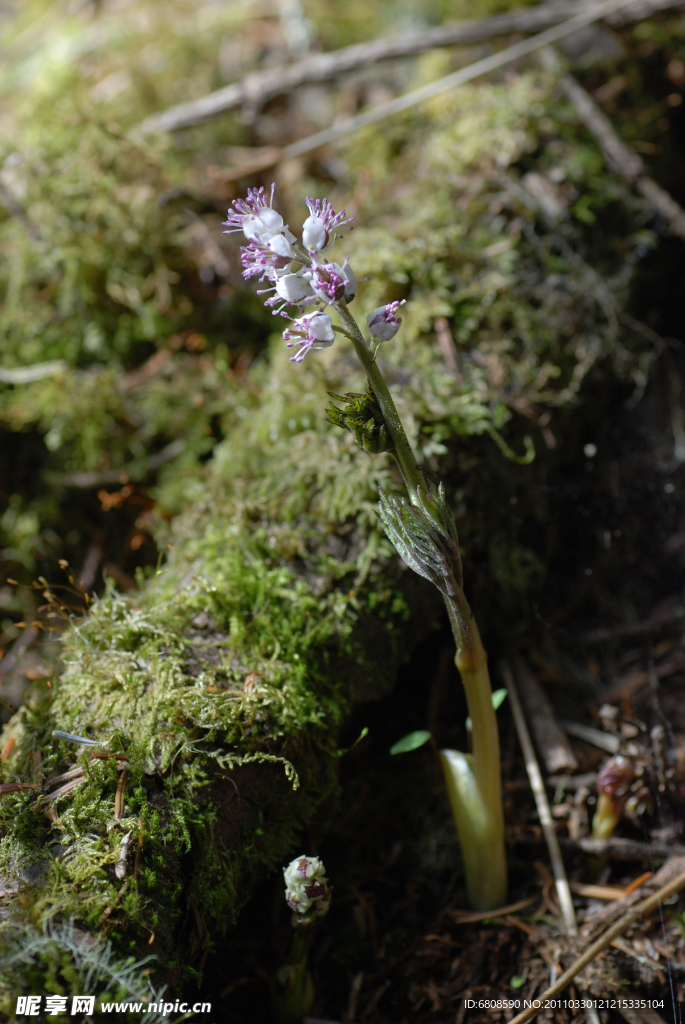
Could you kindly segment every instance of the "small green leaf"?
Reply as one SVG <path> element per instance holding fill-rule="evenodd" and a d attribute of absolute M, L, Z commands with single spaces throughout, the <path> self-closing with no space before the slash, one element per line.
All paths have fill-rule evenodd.
<path fill-rule="evenodd" d="M 423 730 L 419 730 L 408 734 L 394 744 L 390 749 L 390 754 L 393 755 L 411 751 L 420 747 L 426 743 L 432 736 L 431 732 Z"/>
<path fill-rule="evenodd" d="M 507 694 L 507 689 L 496 689 L 492 694 L 492 707 L 496 710 L 500 707 L 506 698 Z"/>
<path fill-rule="evenodd" d="M 515 975 L 510 979 L 510 984 L 512 988 L 517 989 L 521 988 L 525 983 L 525 977 Z"/>
<path fill-rule="evenodd" d="M 368 727 L 363 727 L 359 735 L 352 745 L 348 748 L 341 748 L 336 751 L 336 756 L 341 757 L 356 747 L 357 744 L 368 735 L 369 731 Z"/>

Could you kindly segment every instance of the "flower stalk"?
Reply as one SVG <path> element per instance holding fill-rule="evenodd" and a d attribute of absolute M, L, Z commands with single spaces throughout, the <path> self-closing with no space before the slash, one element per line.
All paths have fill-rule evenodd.
<path fill-rule="evenodd" d="M 301 855 L 293 860 L 284 870 L 286 902 L 293 912 L 292 921 L 293 932 L 288 956 L 271 982 L 271 1003 L 276 1024 L 302 1024 L 303 1019 L 310 1013 L 314 1002 L 315 992 L 313 980 L 307 966 L 308 955 L 317 921 L 327 913 L 330 906 L 332 891 L 326 878 L 323 864 L 319 858 Z"/>
<path fill-rule="evenodd" d="M 462 851 L 470 904 L 479 910 L 491 910 L 507 902 L 499 743 L 486 656 L 474 618 L 463 591 L 462 572 L 456 526 L 442 487 L 428 486 L 419 467 L 386 382 L 376 360 L 379 345 L 393 338 L 403 321 L 396 315 L 404 300 L 379 307 L 367 316 L 367 326 L 376 347 L 368 344 L 348 306 L 356 294 L 357 280 L 347 258 L 342 265 L 322 259 L 320 253 L 333 247 L 339 228 L 350 228 L 344 210 L 337 214 L 328 201 L 306 200 L 310 215 L 305 222 L 301 244 L 273 208 L 273 186 L 268 198 L 263 189 L 249 191 L 247 199 L 235 201 L 225 226 L 231 231 L 242 230 L 250 244 L 243 249 L 244 276 L 270 280 L 273 296 L 265 301 L 276 313 L 294 321 L 284 333 L 287 342 L 299 349 L 290 361 L 301 362 L 309 353 L 332 345 L 337 332 L 348 337 L 367 377 L 369 394 L 331 395 L 346 406 L 343 410 L 332 404 L 328 412 L 329 421 L 351 431 L 360 447 L 369 453 L 388 452 L 394 456 L 407 489 L 407 498 L 380 496 L 380 515 L 385 531 L 407 565 L 438 587 L 444 598 L 457 649 L 455 661 L 464 685 L 472 727 L 472 755 L 443 750 L 441 759 Z M 285 310 L 294 306 L 301 311 L 314 304 L 318 311 L 291 318 Z M 322 310 L 330 305 L 341 321 L 339 329 Z"/>
<path fill-rule="evenodd" d="M 393 399 L 375 359 L 346 303 L 338 302 L 334 306 L 347 332 L 368 379 L 369 386 L 375 397 L 382 412 L 388 432 L 393 444 L 393 452 L 411 499 L 415 503 L 415 493 L 417 489 L 421 492 L 425 491 L 425 482 L 407 438 Z"/>

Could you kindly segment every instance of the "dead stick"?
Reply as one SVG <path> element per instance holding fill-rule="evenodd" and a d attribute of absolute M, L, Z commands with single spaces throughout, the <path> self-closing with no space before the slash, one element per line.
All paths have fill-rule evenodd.
<path fill-rule="evenodd" d="M 124 814 L 124 806 L 126 789 L 128 777 L 128 772 L 125 766 L 121 772 L 119 777 L 115 795 L 114 813 L 115 819 L 120 820 Z"/>
<path fill-rule="evenodd" d="M 537 1015 L 545 1006 L 546 1001 L 557 996 L 598 954 L 620 936 L 641 917 L 660 907 L 667 898 L 685 887 L 685 872 L 681 872 L 676 878 L 626 913 L 598 939 L 588 947 L 560 977 L 557 982 L 540 995 L 535 1001 L 540 1006 L 528 1008 L 511 1020 L 508 1024 L 523 1024 Z"/>
<path fill-rule="evenodd" d="M 400 36 L 380 39 L 321 54 L 311 55 L 289 66 L 250 74 L 238 82 L 189 102 L 176 105 L 149 117 L 140 124 L 137 130 L 143 134 L 174 131 L 198 125 L 216 116 L 246 105 L 257 108 L 277 96 L 287 94 L 304 85 L 329 81 L 347 73 L 391 59 L 413 56 L 434 48 L 472 44 L 518 32 L 529 33 L 539 32 L 558 24 L 591 5 L 575 0 L 564 0 L 483 19 L 473 19 Z M 657 12 L 682 6 L 684 0 L 637 0 L 623 10 L 606 18 L 609 23 L 618 26 L 648 17 Z"/>
<path fill-rule="evenodd" d="M 543 780 L 514 682 L 513 672 L 507 662 L 501 661 L 500 670 L 506 685 L 516 729 L 524 756 L 526 769 L 535 800 L 538 814 L 549 853 L 557 892 L 567 934 L 575 937 L 578 933 L 575 911 L 550 808 Z"/>
<path fill-rule="evenodd" d="M 554 774 L 562 770 L 575 771 L 579 766 L 566 735 L 559 724 L 547 696 L 531 671 L 525 659 L 519 654 L 513 658 L 513 666 L 520 696 L 527 713 L 527 720 L 534 738 L 536 747 L 544 763 L 548 774 Z"/>
<path fill-rule="evenodd" d="M 556 42 L 630 4 L 630 0 L 600 0 L 600 2 L 584 6 L 580 13 L 556 26 L 502 50 L 422 87 L 400 96 L 388 103 L 380 104 L 352 118 L 282 148 L 267 152 L 262 158 L 253 160 L 245 165 L 239 165 L 221 175 L 224 182 L 242 177 L 245 173 L 252 173 L 275 165 L 282 160 L 303 156 L 353 132 L 409 110 L 426 101 L 517 61 L 552 43 Z"/>
<path fill-rule="evenodd" d="M 567 74 L 560 77 L 560 84 L 584 124 L 594 136 L 603 152 L 608 165 L 612 171 L 636 188 L 648 202 L 668 223 L 673 234 L 685 239 L 685 210 L 647 174 L 647 170 L 641 158 L 623 142 L 609 120 L 586 91 L 572 75 Z M 548 70 L 559 70 L 559 60 L 552 49 L 544 49 L 541 54 L 541 61 Z"/>
<path fill-rule="evenodd" d="M 528 776 L 535 799 L 539 817 L 549 852 L 558 897 L 567 934 L 572 938 L 578 935 L 577 921 L 570 889 L 543 780 L 517 692 L 512 671 L 508 663 L 504 661 L 501 664 L 501 671 L 506 681 L 515 725 L 523 752 Z M 587 1024 L 601 1024 L 597 1011 L 592 1005 L 587 1005 L 586 1012 Z"/>

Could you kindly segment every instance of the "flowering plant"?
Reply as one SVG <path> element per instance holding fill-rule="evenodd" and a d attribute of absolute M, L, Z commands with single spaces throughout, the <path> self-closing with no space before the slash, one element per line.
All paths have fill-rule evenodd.
<path fill-rule="evenodd" d="M 314 1000 L 314 984 L 310 973 L 307 968 L 307 958 L 316 921 L 327 913 L 330 907 L 332 892 L 327 880 L 323 863 L 319 858 L 299 855 L 284 870 L 286 902 L 293 912 L 292 921 L 293 931 L 290 950 L 286 959 L 274 977 L 271 987 L 272 1007 L 277 1024 L 300 1024 L 310 1011 Z"/>
<path fill-rule="evenodd" d="M 343 229 L 352 229 L 344 210 L 337 214 L 328 200 L 307 199 L 308 215 L 299 241 L 273 207 L 274 185 L 268 195 L 263 187 L 249 190 L 246 199 L 235 200 L 225 223 L 228 232 L 242 231 L 249 244 L 241 248 L 244 277 L 270 283 L 260 294 L 269 295 L 264 304 L 293 323 L 283 333 L 288 345 L 297 349 L 290 362 L 299 363 L 310 353 L 333 345 L 337 333 L 350 340 L 368 379 L 368 393 L 330 396 L 343 404 L 328 408 L 328 421 L 351 431 L 358 445 L 370 453 L 390 452 L 395 459 L 406 485 L 407 497 L 380 496 L 380 517 L 387 535 L 407 565 L 436 585 L 443 595 L 457 647 L 456 661 L 466 692 L 472 726 L 472 756 L 456 751 L 442 751 L 441 760 L 461 845 L 469 898 L 476 909 L 489 910 L 506 902 L 506 874 L 498 734 L 485 653 L 474 617 L 464 594 L 456 525 L 442 485 L 435 487 L 425 481 L 376 358 L 380 345 L 394 338 L 403 320 L 396 315 L 406 300 L 390 302 L 373 310 L 365 319 L 372 341 L 367 341 L 348 308 L 357 293 L 357 279 L 348 261 L 330 262 L 320 254 L 331 250 Z M 340 322 L 336 324 L 326 309 L 330 307 Z"/>

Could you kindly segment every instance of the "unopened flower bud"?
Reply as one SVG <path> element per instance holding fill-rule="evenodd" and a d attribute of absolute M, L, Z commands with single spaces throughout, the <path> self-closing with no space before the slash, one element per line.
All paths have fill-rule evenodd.
<path fill-rule="evenodd" d="M 283 871 L 286 885 L 285 894 L 286 901 L 294 913 L 294 924 L 308 924 L 327 913 L 330 907 L 332 891 L 328 884 L 323 863 L 319 858 L 302 856 L 294 859 Z"/>
<path fill-rule="evenodd" d="M 310 216 L 304 221 L 302 232 L 302 240 L 305 248 L 311 252 L 323 251 L 327 245 L 328 235 L 323 220 L 316 216 Z"/>
<path fill-rule="evenodd" d="M 396 316 L 396 312 L 401 306 L 405 304 L 406 300 L 401 300 L 379 307 L 372 313 L 367 316 L 367 323 L 371 334 L 380 341 L 384 341 L 389 340 L 396 335 L 403 320 Z"/>
<path fill-rule="evenodd" d="M 343 273 L 345 277 L 345 283 L 344 296 L 345 300 L 348 304 L 353 300 L 356 295 L 358 285 L 356 277 L 347 259 L 346 259 L 342 266 Z"/>
<path fill-rule="evenodd" d="M 626 756 L 616 755 L 608 760 L 598 774 L 597 781 L 598 799 L 597 810 L 593 818 L 592 829 L 592 838 L 601 839 L 610 838 L 621 817 L 630 786 L 635 776 L 634 764 Z"/>

